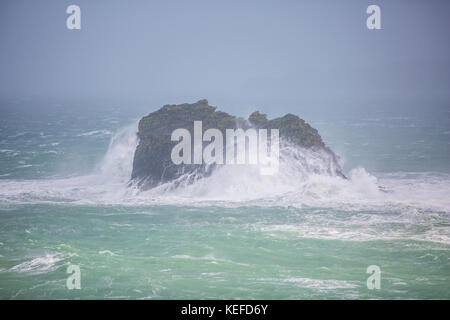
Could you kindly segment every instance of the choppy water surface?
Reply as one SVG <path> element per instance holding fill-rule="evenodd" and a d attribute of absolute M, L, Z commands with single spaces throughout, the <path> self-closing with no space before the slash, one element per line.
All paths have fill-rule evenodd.
<path fill-rule="evenodd" d="M 49 114 L 26 118 L 12 111 L 2 110 L 0 148 L 0 299 L 59 298 L 215 299 L 293 299 L 450 298 L 450 149 L 448 112 L 433 120 L 421 117 L 399 117 L 381 114 L 376 117 L 353 116 L 312 121 L 328 144 L 344 158 L 348 180 L 325 174 L 314 174 L 291 159 L 285 159 L 277 176 L 260 177 L 255 168 L 231 167 L 220 169 L 210 177 L 188 186 L 174 187 L 169 184 L 143 193 L 128 185 L 136 139 L 137 117 L 126 117 L 117 113 L 81 115 L 56 107 Z M 67 269 L 69 264 L 79 265 L 81 270 L 81 290 L 66 289 Z M 375 264 L 381 268 L 381 289 L 368 291 L 366 268 Z M 322 159 L 300 150 L 310 163 L 320 167 Z"/>

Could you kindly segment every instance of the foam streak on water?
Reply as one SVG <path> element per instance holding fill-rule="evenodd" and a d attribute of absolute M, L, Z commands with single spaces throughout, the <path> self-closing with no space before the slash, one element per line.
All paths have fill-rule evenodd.
<path fill-rule="evenodd" d="M 450 175 L 430 172 L 403 172 L 372 174 L 361 168 L 350 169 L 345 180 L 337 175 L 331 159 L 325 153 L 285 146 L 281 155 L 279 174 L 272 176 L 260 176 L 258 166 L 223 166 L 206 178 L 197 177 L 192 185 L 174 182 L 143 192 L 129 185 L 134 151 L 137 144 L 137 122 L 112 135 L 107 152 L 91 174 L 61 178 L 24 180 L 2 178 L 0 185 L 1 234 L 0 239 L 0 298 L 59 298 L 63 297 L 132 298 L 283 298 L 449 298 L 450 224 Z M 70 263 L 79 264 L 87 276 L 83 282 L 86 296 L 76 296 L 64 289 L 66 275 L 63 267 Z M 375 294 L 367 291 L 365 269 L 372 264 L 380 265 L 386 273 L 383 284 L 385 290 Z M 104 132 L 88 131 L 83 137 L 89 139 Z"/>
<path fill-rule="evenodd" d="M 216 170 L 210 177 L 198 179 L 192 184 L 168 183 L 151 190 L 143 192 L 129 185 L 134 151 L 137 144 L 137 122 L 116 132 L 112 138 L 106 155 L 91 175 L 59 179 L 23 180 L 2 180 L 0 187 L 0 200 L 2 205 L 36 203 L 55 203 L 117 205 L 175 205 L 239 207 L 244 206 L 287 207 L 301 208 L 308 207 L 331 208 L 350 212 L 365 211 L 385 212 L 387 214 L 374 214 L 366 218 L 366 224 L 356 231 L 360 233 L 371 232 L 366 228 L 379 222 L 387 222 L 415 221 L 418 225 L 433 217 L 438 223 L 447 221 L 450 210 L 450 176 L 430 173 L 398 173 L 385 175 L 379 179 L 360 168 L 350 170 L 349 179 L 344 179 L 335 174 L 331 159 L 326 153 L 296 148 L 289 146 L 282 148 L 279 173 L 272 176 L 259 175 L 259 167 L 254 165 L 238 165 L 224 166 Z M 429 230 L 434 234 L 428 238 L 446 242 L 450 240 L 447 228 L 443 234 L 436 235 L 436 230 Z M 336 229 L 337 237 L 349 239 L 353 236 L 344 231 Z M 273 228 L 300 231 L 303 227 L 287 226 L 273 226 Z M 349 214 L 345 224 L 352 223 L 353 215 Z M 395 232 L 388 232 L 387 236 L 395 238 Z M 331 214 L 326 218 L 332 222 L 335 216 Z M 390 212 L 403 212 L 393 217 Z M 307 236 L 314 236 L 315 232 L 306 232 Z M 377 236 L 372 235 L 365 238 L 371 239 Z"/>

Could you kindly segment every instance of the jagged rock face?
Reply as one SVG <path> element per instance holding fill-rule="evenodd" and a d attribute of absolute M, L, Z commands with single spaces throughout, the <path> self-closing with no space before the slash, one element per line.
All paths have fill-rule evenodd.
<path fill-rule="evenodd" d="M 193 104 L 167 105 L 143 118 L 139 122 L 138 134 L 139 142 L 135 152 L 131 179 L 139 185 L 141 189 L 148 189 L 163 183 L 174 180 L 187 173 L 199 173 L 208 175 L 215 167 L 196 164 L 184 164 L 176 165 L 172 162 L 171 155 L 172 148 L 179 142 L 171 141 L 171 133 L 178 128 L 184 128 L 193 134 L 194 121 L 202 121 L 202 131 L 212 128 L 219 129 L 225 135 L 225 130 L 240 128 L 246 129 L 250 127 L 269 129 L 279 129 L 280 138 L 302 147 L 309 148 L 321 148 L 332 154 L 337 163 L 336 157 L 332 151 L 325 146 L 318 132 L 303 120 L 294 115 L 290 114 L 269 121 L 266 116 L 257 111 L 251 114 L 248 121 L 230 115 L 224 112 L 216 111 L 216 108 L 209 105 L 207 100 L 201 100 Z"/>
<path fill-rule="evenodd" d="M 171 135 L 173 131 L 179 128 L 183 128 L 189 130 L 192 134 L 194 121 L 202 121 L 204 131 L 210 128 L 216 128 L 222 131 L 228 128 L 235 128 L 238 123 L 243 123 L 244 119 L 239 119 L 224 112 L 216 111 L 215 107 L 209 106 L 207 100 L 201 100 L 193 104 L 167 105 L 143 118 L 140 120 L 138 130 L 139 143 L 136 149 L 133 163 L 132 180 L 137 181 L 140 187 L 144 189 L 151 188 L 159 184 L 176 179 L 183 174 L 195 171 L 195 170 L 206 173 L 214 168 L 206 169 L 204 165 L 176 165 L 172 162 L 171 155 L 171 150 L 177 142 L 171 141 Z"/>
<path fill-rule="evenodd" d="M 258 128 L 271 129 L 279 129 L 280 136 L 296 145 L 307 148 L 315 147 L 320 148 L 324 148 L 325 146 L 320 135 L 319 135 L 317 130 L 313 128 L 302 119 L 297 116 L 290 114 L 272 120 L 268 120 L 265 114 L 260 114 L 259 111 L 256 111 L 250 115 L 249 122 L 254 126 Z"/>

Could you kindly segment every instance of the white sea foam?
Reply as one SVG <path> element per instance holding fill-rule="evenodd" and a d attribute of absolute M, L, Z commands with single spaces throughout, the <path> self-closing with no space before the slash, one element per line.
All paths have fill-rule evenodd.
<path fill-rule="evenodd" d="M 83 133 L 76 135 L 79 137 L 87 136 L 100 135 L 112 135 L 113 133 L 111 131 L 107 130 L 94 130 L 92 131 L 91 131 Z"/>
<path fill-rule="evenodd" d="M 419 174 L 405 173 L 386 174 L 378 179 L 361 168 L 355 168 L 349 172 L 347 180 L 336 175 L 332 160 L 324 153 L 292 148 L 280 158 L 280 169 L 278 174 L 273 176 L 261 176 L 257 166 L 224 166 L 218 169 L 209 177 L 197 180 L 192 184 L 168 183 L 147 191 L 141 192 L 136 188 L 128 185 L 131 174 L 134 153 L 137 143 L 137 122 L 117 132 L 112 138 L 107 153 L 92 175 L 60 179 L 22 180 L 11 180 L 3 179 L 0 184 L 0 199 L 12 202 L 67 202 L 86 204 L 127 204 L 134 205 L 171 204 L 208 205 L 215 202 L 232 206 L 245 204 L 267 206 L 320 206 L 343 207 L 359 209 L 366 206 L 391 206 L 398 205 L 437 210 L 448 212 L 450 208 L 450 176 L 442 174 L 424 173 Z"/>
<path fill-rule="evenodd" d="M 213 264 L 224 263 L 234 264 L 244 266 L 249 266 L 248 264 L 236 262 L 228 259 L 222 258 L 218 258 L 212 254 L 207 254 L 207 255 L 199 257 L 195 257 L 188 255 L 176 255 L 172 256 L 172 258 L 177 259 L 197 260 L 203 260 Z"/>
<path fill-rule="evenodd" d="M 434 173 L 394 173 L 375 176 L 369 173 L 363 168 L 356 168 L 350 171 L 347 179 L 337 176 L 331 160 L 326 153 L 289 147 L 281 154 L 279 173 L 273 176 L 261 176 L 257 166 L 224 166 L 218 169 L 209 177 L 196 180 L 194 184 L 168 183 L 147 191 L 140 192 L 136 187 L 129 186 L 134 153 L 137 143 L 137 122 L 117 132 L 112 138 L 107 153 L 93 174 L 63 179 L 17 180 L 1 179 L 0 184 L 0 204 L 31 203 L 112 204 L 139 206 L 166 204 L 175 205 L 240 207 L 247 206 L 297 208 L 322 208 L 331 212 L 347 212 L 344 220 L 337 214 L 322 214 L 305 216 L 305 221 L 289 223 L 262 223 L 257 226 L 261 231 L 278 236 L 279 232 L 293 232 L 302 237 L 337 238 L 345 240 L 368 240 L 384 238 L 411 238 L 450 243 L 449 221 L 450 207 L 450 175 Z M 419 225 L 426 229 L 422 232 L 415 232 Z M 380 229 L 380 225 L 392 227 Z"/>
<path fill-rule="evenodd" d="M 332 280 L 317 279 L 297 277 L 290 277 L 282 279 L 276 278 L 264 278 L 258 279 L 258 281 L 269 282 L 275 282 L 279 284 L 283 284 L 284 283 L 289 284 L 293 284 L 296 286 L 303 288 L 313 289 L 321 291 L 333 290 L 340 289 L 351 289 L 358 288 L 358 285 L 347 281 L 340 280 L 336 280 L 330 279 Z"/>
<path fill-rule="evenodd" d="M 44 147 L 53 146 L 57 146 L 61 143 L 59 142 L 54 142 L 52 143 L 44 144 L 40 144 L 39 147 Z"/>
<path fill-rule="evenodd" d="M 109 250 L 103 250 L 98 252 L 101 256 L 102 255 L 116 256 L 118 255 L 113 252 Z"/>
<path fill-rule="evenodd" d="M 16 167 L 19 168 L 26 168 L 34 166 L 29 164 L 24 164 Z"/>
<path fill-rule="evenodd" d="M 10 269 L 10 271 L 15 272 L 28 272 L 33 274 L 37 274 L 46 273 L 55 270 L 59 261 L 64 260 L 57 254 L 46 254 L 46 255 L 35 258 L 29 261 L 26 261 L 15 266 Z"/>

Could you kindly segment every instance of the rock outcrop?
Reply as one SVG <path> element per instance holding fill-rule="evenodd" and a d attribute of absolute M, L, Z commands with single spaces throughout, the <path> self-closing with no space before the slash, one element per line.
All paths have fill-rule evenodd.
<path fill-rule="evenodd" d="M 197 173 L 205 176 L 211 173 L 215 166 L 208 166 L 200 164 L 184 164 L 176 165 L 172 162 L 171 155 L 172 148 L 179 142 L 171 141 L 172 132 L 181 127 L 193 133 L 194 121 L 202 121 L 202 131 L 212 128 L 218 129 L 225 134 L 225 130 L 238 128 L 247 129 L 251 127 L 269 129 L 279 129 L 280 140 L 288 141 L 293 144 L 303 148 L 320 149 L 331 155 L 337 169 L 337 174 L 341 175 L 336 155 L 325 145 L 317 130 L 313 128 L 302 119 L 292 114 L 288 114 L 282 117 L 270 120 L 266 116 L 257 111 L 251 114 L 248 120 L 230 115 L 224 112 L 216 110 L 216 107 L 210 106 L 207 100 L 201 100 L 192 104 L 166 105 L 140 120 L 138 131 L 139 143 L 134 154 L 133 169 L 131 179 L 142 189 L 149 189 L 169 181 L 175 180 L 190 173 Z"/>

